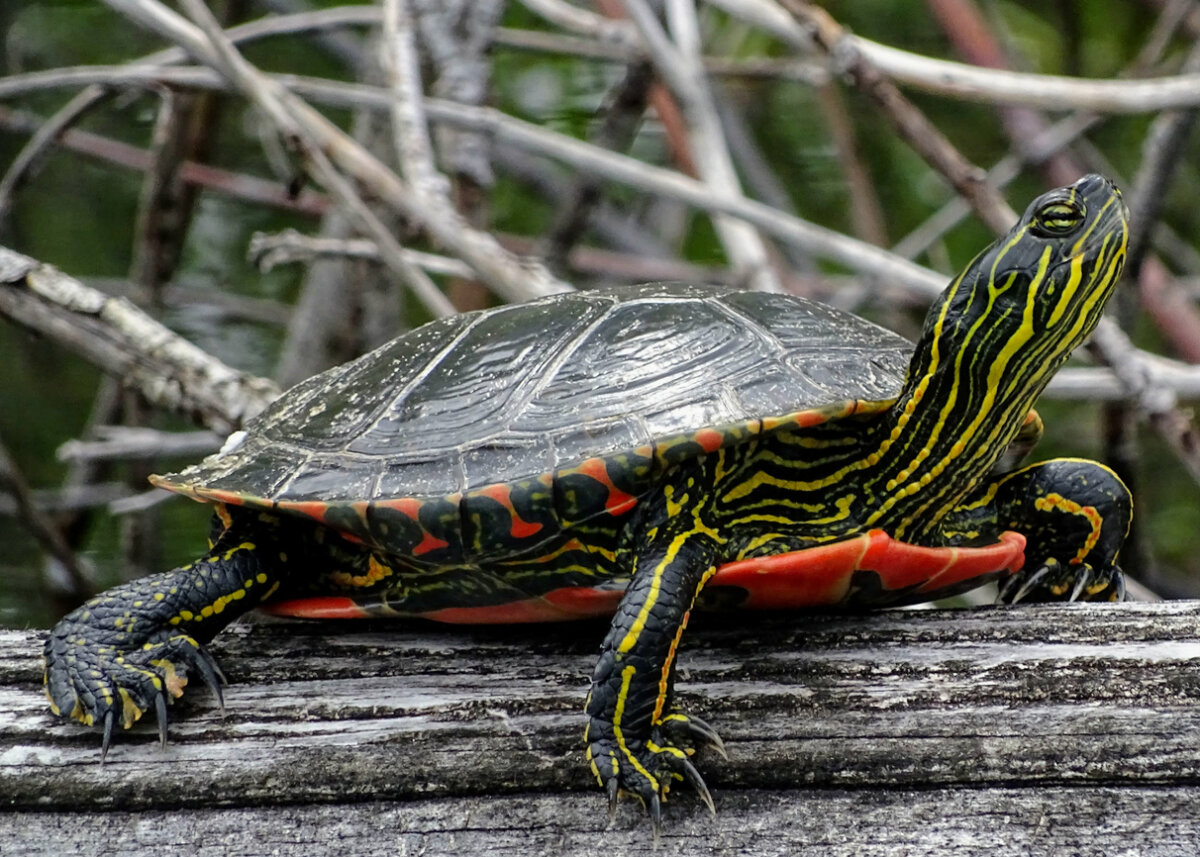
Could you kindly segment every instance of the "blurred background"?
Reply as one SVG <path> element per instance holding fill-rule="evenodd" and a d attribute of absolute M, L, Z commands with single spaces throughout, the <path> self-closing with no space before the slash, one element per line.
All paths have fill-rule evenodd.
<path fill-rule="evenodd" d="M 57 267 L 105 293 L 123 295 L 227 364 L 288 386 L 429 319 L 439 305 L 420 299 L 377 253 L 356 219 L 305 173 L 266 117 L 240 94 L 216 91 L 197 76 L 125 78 L 78 101 L 89 83 L 112 84 L 114 68 L 170 47 L 167 40 L 94 0 L 5 0 L 0 13 L 0 244 Z M 881 248 L 949 277 L 991 240 L 996 226 L 963 202 L 946 170 L 929 162 L 927 132 L 906 141 L 844 52 L 833 69 L 825 51 L 786 36 L 798 19 L 772 0 L 688 4 L 609 0 L 421 0 L 406 3 L 429 114 L 508 116 L 596 151 L 696 178 L 719 193 L 740 193 L 780 213 Z M 146 474 L 171 470 L 210 451 L 215 440 L 185 416 L 158 411 L 52 338 L 0 317 L 0 466 L 0 626 L 45 628 L 89 590 L 188 560 L 204 548 L 208 510 L 148 489 Z M 566 165 L 512 133 L 482 133 L 440 120 L 430 130 L 439 193 L 473 231 L 492 236 L 514 256 L 539 258 L 554 278 L 578 286 L 666 279 L 703 280 L 805 294 L 858 312 L 912 338 L 929 296 L 888 276 L 758 229 L 748 237 L 638 175 L 619 183 L 585 166 Z M 1019 212 L 1036 194 L 1096 170 L 1121 183 L 1148 242 L 1146 261 L 1109 311 L 1141 349 L 1188 363 L 1200 361 L 1200 206 L 1200 153 L 1188 112 L 1039 109 L 958 98 L 904 86 L 907 103 Z M 860 37 L 914 54 L 1015 71 L 1103 79 L 1161 78 L 1195 70 L 1200 4 L 1167 0 L 930 0 L 923 2 L 854 1 L 821 3 L 830 20 Z M 1042 400 L 1047 437 L 1034 456 L 1077 455 L 1109 461 L 1131 482 L 1137 500 L 1136 537 L 1122 559 L 1127 570 L 1163 598 L 1200 596 L 1200 487 L 1155 422 L 1127 402 L 1093 400 L 1086 389 Z M 382 7 L 296 0 L 212 0 L 208 6 L 226 28 L 270 17 L 278 32 L 241 45 L 245 57 L 260 70 L 286 76 L 311 103 L 386 164 L 397 164 L 387 100 L 363 96 L 389 84 L 379 42 Z M 514 297 L 431 239 L 426 223 L 381 201 L 359 180 L 360 197 L 402 247 L 444 255 L 419 262 L 453 309 L 470 310 Z M 150 453 L 169 440 L 163 433 L 188 433 L 177 452 Z M 370 88 L 320 90 L 313 81 L 360 83 Z M 47 558 L 45 527 L 57 535 L 60 560 Z M 340 253 L 329 256 L 305 236 L 321 238 Z M 53 121 L 56 133 L 40 143 L 34 135 Z M 33 503 L 34 525 L 17 498 Z"/>

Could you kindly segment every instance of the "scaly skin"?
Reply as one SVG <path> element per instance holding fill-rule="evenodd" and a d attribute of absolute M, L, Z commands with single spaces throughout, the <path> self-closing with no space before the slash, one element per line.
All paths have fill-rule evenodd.
<path fill-rule="evenodd" d="M 276 518 L 263 514 L 245 515 L 235 526 L 222 510 L 215 520 L 223 530 L 207 556 L 175 570 L 134 580 L 94 597 L 59 621 L 45 642 L 45 687 L 54 711 L 87 724 L 104 726 L 102 755 L 107 753 L 116 722 L 127 729 L 152 706 L 156 711 L 161 740 L 166 741 L 166 703 L 182 694 L 190 673 L 195 672 L 220 696 L 221 672 L 203 646 L 232 621 L 274 594 L 281 582 L 287 552 L 276 544 Z"/>
<path fill-rule="evenodd" d="M 992 472 L 1010 446 L 1019 457 L 1039 436 L 1040 422 L 1030 409 L 1052 374 L 1094 327 L 1121 271 L 1127 239 L 1127 214 L 1117 191 L 1105 179 L 1091 177 L 1035 200 L 1015 229 L 979 256 L 950 286 L 930 310 L 901 395 L 883 418 L 857 430 L 845 419 L 800 432 L 776 433 L 746 447 L 717 451 L 671 477 L 636 522 L 631 553 L 632 578 L 602 649 L 588 700 L 587 758 L 612 801 L 621 792 L 631 793 L 647 807 L 658 830 L 662 799 L 675 779 L 687 779 L 708 796 L 688 759 L 693 748 L 667 741 L 662 713 L 672 711 L 671 670 L 688 611 L 717 564 L 752 553 L 796 551 L 877 528 L 914 545 L 952 545 L 994 540 L 1005 527 L 1027 535 L 1026 565 L 1002 594 L 1009 599 L 1120 598 L 1124 590 L 1116 557 L 1129 527 L 1132 505 L 1127 488 L 1107 468 L 1095 463 L 1060 459 L 993 478 Z"/>
<path fill-rule="evenodd" d="M 901 392 L 893 404 L 847 400 L 828 413 L 766 414 L 729 434 L 707 426 L 663 449 L 677 456 L 662 464 L 653 446 L 628 451 L 655 480 L 623 492 L 601 458 L 588 458 L 573 471 L 540 475 L 532 493 L 484 485 L 459 506 L 450 494 L 431 506 L 409 496 L 333 506 L 304 498 L 283 518 L 245 508 L 218 515 L 224 529 L 210 554 L 192 565 L 119 587 L 90 601 L 60 622 L 46 643 L 47 687 L 55 711 L 104 728 L 106 749 L 116 722 L 127 727 L 153 705 L 165 735 L 165 707 L 193 671 L 215 687 L 220 677 L 202 645 L 237 615 L 268 598 L 281 585 L 308 593 L 381 594 L 395 612 L 490 607 L 516 596 L 536 599 L 561 587 L 586 589 L 629 580 L 597 663 L 588 700 L 587 758 L 613 804 L 623 791 L 643 801 L 659 829 L 662 799 L 675 781 L 688 781 L 711 809 L 712 800 L 690 757 L 703 744 L 722 749 L 713 729 L 678 710 L 673 699 L 674 667 L 690 610 L 720 564 L 831 545 L 876 530 L 911 545 L 934 547 L 988 544 L 1009 528 L 1026 536 L 1025 566 L 1001 592 L 1004 599 L 1118 599 L 1124 592 L 1117 558 L 1133 509 L 1127 490 L 1110 470 L 1096 463 L 1064 458 L 998 474 L 1035 442 L 1041 426 L 1030 409 L 1053 373 L 1093 329 L 1120 273 L 1127 239 L 1126 212 L 1114 187 L 1097 176 L 1037 199 L 1016 227 L 967 267 L 931 309 Z M 213 495 L 202 483 L 178 488 L 211 500 L 271 504 L 228 487 Z M 393 526 L 412 536 L 386 555 L 333 535 L 339 527 L 362 541 L 386 546 Z M 470 528 L 474 556 L 452 543 Z M 614 460 L 617 476 L 630 476 L 630 463 Z M 552 529 L 565 508 L 570 525 Z M 520 541 L 536 529 L 544 541 Z"/>

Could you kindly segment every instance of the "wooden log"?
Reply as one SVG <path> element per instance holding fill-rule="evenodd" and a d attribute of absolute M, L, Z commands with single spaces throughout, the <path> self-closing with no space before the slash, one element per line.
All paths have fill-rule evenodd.
<path fill-rule="evenodd" d="M 855 618 L 824 615 L 698 617 L 689 631 L 679 673 L 680 701 L 720 730 L 731 758 L 703 751 L 697 761 L 717 800 L 715 819 L 682 786 L 671 794 L 659 854 L 892 855 L 1193 855 L 1200 850 L 1200 602 L 1046 606 L 946 611 L 893 611 Z M 101 766 L 97 733 L 51 717 L 41 688 L 40 632 L 0 633 L 0 854 L 541 854 L 646 853 L 651 831 L 639 807 L 624 803 L 610 827 L 603 798 L 581 759 L 582 702 L 603 625 L 466 629 L 428 625 L 265 623 L 235 626 L 212 645 L 230 678 L 224 714 L 203 689 L 172 708 L 171 741 L 163 751 L 149 723 L 121 736 Z"/>

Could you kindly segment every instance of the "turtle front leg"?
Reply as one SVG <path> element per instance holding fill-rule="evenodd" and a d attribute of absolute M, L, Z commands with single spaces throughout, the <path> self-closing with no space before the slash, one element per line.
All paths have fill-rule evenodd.
<path fill-rule="evenodd" d="M 986 487 L 978 500 L 955 513 L 949 525 L 963 534 L 986 518 L 993 527 L 1018 531 L 1027 537 L 1024 567 L 1001 585 L 1000 600 L 1007 602 L 1028 601 L 1123 600 L 1125 588 L 1117 558 L 1132 521 L 1132 498 L 1126 486 L 1112 470 L 1094 461 L 1064 458 L 1030 465 L 1002 476 Z"/>
<path fill-rule="evenodd" d="M 107 754 L 116 722 L 127 729 L 149 709 L 155 708 L 161 741 L 166 742 L 166 702 L 182 695 L 189 673 L 195 673 L 220 697 L 221 671 L 203 646 L 232 621 L 270 596 L 279 585 L 279 550 L 269 549 L 262 538 L 253 538 L 240 527 L 228 527 L 204 558 L 175 570 L 134 580 L 97 595 L 63 618 L 51 632 L 44 646 L 46 690 L 54 713 L 88 724 L 103 725 L 102 758 Z M 265 528 L 255 531 L 258 536 L 268 535 Z"/>
<path fill-rule="evenodd" d="M 673 503 L 669 489 L 666 499 L 672 513 L 656 526 L 635 528 L 632 580 L 619 606 L 595 669 L 586 708 L 590 720 L 585 733 L 588 761 L 600 784 L 606 788 L 613 810 L 620 792 L 636 795 L 649 812 L 657 835 L 661 827 L 661 803 L 673 782 L 684 779 L 695 788 L 711 812 L 714 808 L 709 792 L 690 759 L 697 745 L 709 744 L 724 752 L 719 738 L 709 726 L 676 710 L 672 703 L 674 659 L 695 598 L 715 569 L 722 538 L 702 518 L 698 509 L 679 508 L 688 501 L 686 495 Z"/>

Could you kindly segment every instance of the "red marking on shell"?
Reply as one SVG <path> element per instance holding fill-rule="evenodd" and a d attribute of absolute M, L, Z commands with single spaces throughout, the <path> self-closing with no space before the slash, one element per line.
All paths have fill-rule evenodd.
<path fill-rule="evenodd" d="M 749 596 L 742 607 L 771 609 L 799 608 L 842 603 L 848 594 L 853 572 L 860 570 L 872 571 L 879 575 L 881 584 L 887 591 L 915 587 L 921 592 L 930 593 L 998 571 L 1014 572 L 1023 566 L 1025 537 L 1015 532 L 1002 533 L 997 544 L 976 548 L 922 547 L 897 541 L 879 529 L 854 538 L 804 550 L 727 563 L 718 568 L 709 585 L 732 585 L 748 590 Z"/>
<path fill-rule="evenodd" d="M 608 513 L 615 516 L 623 514 L 633 508 L 638 502 L 637 498 L 617 488 L 609 476 L 604 460 L 600 458 L 590 458 L 581 463 L 574 471 L 589 477 L 607 488 L 608 496 L 605 503 L 605 508 Z"/>
<path fill-rule="evenodd" d="M 423 505 L 423 501 L 413 498 L 399 498 L 390 500 L 379 501 L 375 504 L 381 508 L 385 508 L 399 513 L 407 517 L 414 522 L 419 522 L 419 512 Z"/>
<path fill-rule="evenodd" d="M 694 440 L 706 453 L 712 453 L 721 447 L 724 441 L 724 435 L 715 429 L 705 428 L 694 433 Z"/>
<path fill-rule="evenodd" d="M 792 422 L 798 427 L 805 428 L 825 423 L 829 421 L 830 415 L 815 411 L 808 411 L 794 415 Z"/>
<path fill-rule="evenodd" d="M 478 489 L 477 493 L 495 501 L 504 507 L 510 516 L 510 535 L 515 539 L 524 539 L 534 535 L 543 529 L 543 524 L 535 522 L 527 522 L 521 518 L 511 499 L 511 486 L 499 484 Z"/>
<path fill-rule="evenodd" d="M 331 597 L 316 597 L 288 600 L 264 605 L 261 609 L 273 615 L 314 619 L 350 619 L 367 618 L 373 614 L 350 598 L 329 596 Z"/>
<path fill-rule="evenodd" d="M 438 549 L 449 547 L 449 543 L 443 540 L 437 538 L 425 530 L 423 540 L 411 551 L 415 555 L 422 555 Z"/>

